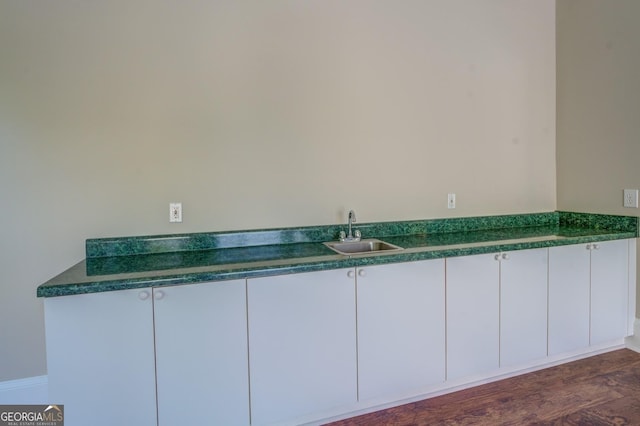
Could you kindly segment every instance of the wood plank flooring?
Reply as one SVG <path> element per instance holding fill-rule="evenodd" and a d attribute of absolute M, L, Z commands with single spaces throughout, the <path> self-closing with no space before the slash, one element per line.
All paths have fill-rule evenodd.
<path fill-rule="evenodd" d="M 331 426 L 355 426 L 388 425 L 400 426 L 439 425 L 640 425 L 640 354 L 626 349 L 622 349 L 516 377 L 433 398 L 332 423 Z"/>

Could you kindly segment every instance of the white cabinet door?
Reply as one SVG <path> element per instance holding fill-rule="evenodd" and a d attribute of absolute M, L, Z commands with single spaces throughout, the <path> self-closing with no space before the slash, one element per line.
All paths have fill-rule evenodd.
<path fill-rule="evenodd" d="M 347 275 L 350 270 L 344 269 L 252 279 L 248 279 L 248 310 L 250 371 L 251 419 L 253 425 L 292 421 L 296 418 L 354 405 L 357 401 L 356 321 L 355 280 Z"/>
<path fill-rule="evenodd" d="M 65 405 L 65 426 L 100 425 L 156 425 L 155 365 L 154 360 L 153 314 L 151 289 L 118 291 L 49 298 L 44 299 L 45 313 L 49 393 L 49 400 Z"/>
<path fill-rule="evenodd" d="M 629 240 L 618 240 L 606 242 L 550 248 L 550 261 L 549 278 L 550 282 L 549 317 L 549 355 L 585 348 L 590 345 L 595 345 L 621 339 L 627 335 L 627 323 L 630 315 L 629 294 Z"/>
<path fill-rule="evenodd" d="M 618 240 L 606 242 L 591 244 L 591 345 L 622 339 L 627 335 L 627 320 L 629 315 L 628 306 L 628 294 L 629 290 L 628 275 L 629 266 L 628 257 L 628 240 Z"/>
<path fill-rule="evenodd" d="M 585 348 L 589 346 L 590 314 L 590 252 L 585 244 L 551 247 L 549 251 L 549 321 L 548 354 L 553 355 Z"/>
<path fill-rule="evenodd" d="M 357 278 L 358 374 L 359 400 L 380 397 L 399 397 L 414 394 L 429 385 L 443 382 L 445 378 L 445 360 L 444 259 L 359 268 Z"/>
<path fill-rule="evenodd" d="M 545 247 L 540 249 L 516 251 L 505 253 L 507 259 L 500 259 L 500 367 L 517 365 L 546 357 L 547 353 L 547 285 L 548 251 Z"/>
<path fill-rule="evenodd" d="M 225 425 L 249 425 L 249 392 L 246 305 L 246 280 L 234 280 L 154 289 L 154 304 L 157 374 L 158 425 L 201 424 L 206 411 L 206 423 Z"/>
<path fill-rule="evenodd" d="M 495 260 L 493 254 L 486 254 L 451 258 L 446 260 L 446 307 L 447 329 L 447 381 L 499 369 L 499 262 Z"/>

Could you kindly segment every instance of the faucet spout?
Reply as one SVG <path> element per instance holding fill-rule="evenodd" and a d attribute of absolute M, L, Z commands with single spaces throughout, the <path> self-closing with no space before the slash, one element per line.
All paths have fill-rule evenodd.
<path fill-rule="evenodd" d="M 352 223 L 356 222 L 356 218 L 355 213 L 353 210 L 350 210 L 348 214 L 348 234 L 347 238 L 351 239 L 353 238 L 352 229 Z"/>
<path fill-rule="evenodd" d="M 350 210 L 348 214 L 348 232 L 347 236 L 342 240 L 345 241 L 357 241 L 361 240 L 360 231 L 356 230 L 355 233 L 355 237 L 353 232 L 352 231 L 352 224 L 356 222 L 356 216 L 354 211 Z M 344 233 L 341 234 L 344 235 Z"/>

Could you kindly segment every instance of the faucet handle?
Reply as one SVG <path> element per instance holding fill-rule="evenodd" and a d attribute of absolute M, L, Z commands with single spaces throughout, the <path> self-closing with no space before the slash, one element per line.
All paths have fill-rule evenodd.
<path fill-rule="evenodd" d="M 339 235 L 339 239 L 340 241 L 344 241 L 346 239 L 346 235 L 345 231 L 340 231 Z"/>
<path fill-rule="evenodd" d="M 354 232 L 354 236 L 356 240 L 360 240 L 361 238 L 361 231 L 359 230 L 355 230 Z"/>

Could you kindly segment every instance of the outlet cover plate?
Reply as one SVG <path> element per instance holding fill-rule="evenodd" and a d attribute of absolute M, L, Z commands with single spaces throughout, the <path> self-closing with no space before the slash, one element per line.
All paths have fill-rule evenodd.
<path fill-rule="evenodd" d="M 454 209 L 456 206 L 456 194 L 454 193 L 449 193 L 448 196 L 448 200 L 447 205 L 448 209 Z"/>
<path fill-rule="evenodd" d="M 169 222 L 172 223 L 178 223 L 182 222 L 182 204 L 178 202 L 173 202 L 175 203 L 170 203 L 169 210 Z"/>
<path fill-rule="evenodd" d="M 639 207 L 638 200 L 638 194 L 639 190 L 637 189 L 624 189 L 623 194 L 624 192 L 623 206 L 629 208 L 637 208 Z"/>

